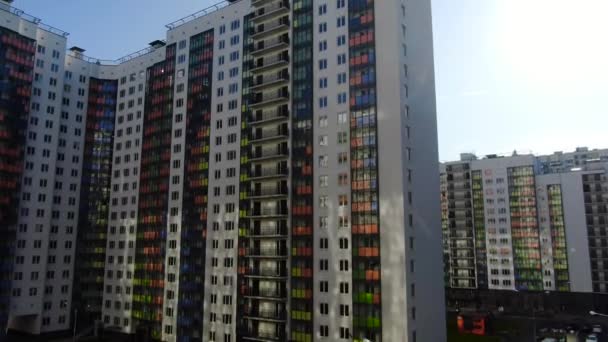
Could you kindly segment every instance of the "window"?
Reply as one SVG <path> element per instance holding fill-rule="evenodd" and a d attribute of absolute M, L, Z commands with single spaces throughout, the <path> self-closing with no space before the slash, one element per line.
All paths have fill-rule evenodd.
<path fill-rule="evenodd" d="M 240 40 L 240 37 L 237 35 L 230 37 L 230 45 L 233 46 L 239 44 Z"/>
<path fill-rule="evenodd" d="M 319 15 L 323 15 L 327 13 L 327 8 L 326 4 L 324 4 L 319 6 Z"/>
<path fill-rule="evenodd" d="M 320 259 L 319 262 L 320 263 L 319 267 L 320 271 L 328 271 L 329 267 L 329 264 L 328 259 Z"/>
<path fill-rule="evenodd" d="M 328 176 L 326 175 L 322 175 L 324 176 L 319 176 L 319 186 L 322 187 L 327 187 L 328 185 Z"/>
<path fill-rule="evenodd" d="M 319 119 L 319 127 L 322 128 L 327 127 L 328 125 L 328 121 L 327 116 L 320 116 Z"/>
<path fill-rule="evenodd" d="M 322 208 L 327 208 L 328 196 L 326 195 L 324 195 L 319 197 L 319 207 Z"/>
<path fill-rule="evenodd" d="M 328 337 L 329 335 L 329 329 L 327 325 L 320 325 L 319 330 L 320 328 L 319 335 L 323 337 Z"/>
<path fill-rule="evenodd" d="M 319 24 L 319 33 L 323 33 L 327 31 L 327 23 L 324 22 Z"/>
<path fill-rule="evenodd" d="M 325 40 L 319 42 L 319 51 L 323 51 L 327 50 L 327 41 Z"/>
<path fill-rule="evenodd" d="M 319 69 L 322 70 L 327 69 L 327 60 L 325 59 L 320 59 L 319 62 Z"/>
<path fill-rule="evenodd" d="M 341 295 L 342 294 L 348 294 L 349 292 L 349 283 L 347 282 L 340 282 L 339 286 Z"/>
<path fill-rule="evenodd" d="M 319 107 L 322 108 L 326 108 L 328 105 L 327 97 L 325 96 L 319 98 Z"/>
<path fill-rule="evenodd" d="M 349 269 L 349 261 L 347 260 L 340 260 L 339 264 L 340 270 L 341 271 L 348 271 Z"/>
<path fill-rule="evenodd" d="M 322 89 L 327 88 L 328 85 L 327 78 L 325 77 L 319 79 L 319 87 Z"/>

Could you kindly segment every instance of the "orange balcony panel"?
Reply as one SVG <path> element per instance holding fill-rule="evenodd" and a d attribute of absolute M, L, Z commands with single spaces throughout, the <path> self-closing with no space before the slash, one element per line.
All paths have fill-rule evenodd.
<path fill-rule="evenodd" d="M 379 249 L 376 247 L 363 247 L 359 248 L 359 256 L 366 257 L 375 257 L 379 256 Z"/>
<path fill-rule="evenodd" d="M 302 169 L 302 175 L 312 175 L 312 166 L 303 166 Z"/>
<path fill-rule="evenodd" d="M 373 304 L 380 304 L 381 300 L 381 295 L 379 294 L 374 294 L 373 297 Z"/>
<path fill-rule="evenodd" d="M 376 270 L 367 270 L 365 273 L 365 277 L 367 281 L 379 280 L 380 278 L 380 271 Z"/>

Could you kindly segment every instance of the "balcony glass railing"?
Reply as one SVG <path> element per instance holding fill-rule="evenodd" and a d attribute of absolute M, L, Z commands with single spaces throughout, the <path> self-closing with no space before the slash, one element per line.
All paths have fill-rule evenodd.
<path fill-rule="evenodd" d="M 288 214 L 288 210 L 285 208 L 265 208 L 263 209 L 255 210 L 251 210 L 247 212 L 247 216 L 252 217 L 274 216 L 284 216 Z"/>
<path fill-rule="evenodd" d="M 266 75 L 260 75 L 252 79 L 252 86 L 254 87 L 258 87 L 274 83 L 281 81 L 288 81 L 289 79 L 289 74 L 287 70 L 283 70 L 279 72 L 274 74 Z M 287 94 L 289 93 L 284 93 Z"/>
<path fill-rule="evenodd" d="M 282 106 L 278 108 L 270 109 L 258 110 L 251 114 L 250 119 L 250 123 L 255 123 L 274 120 L 277 119 L 287 119 L 289 116 L 289 111 L 287 106 Z"/>
<path fill-rule="evenodd" d="M 277 146 L 277 147 L 258 150 L 252 152 L 250 158 L 253 159 L 259 159 L 268 158 L 288 156 L 289 152 L 287 148 L 285 147 Z"/>
<path fill-rule="evenodd" d="M 284 0 L 280 1 L 274 2 L 260 8 L 254 12 L 253 20 L 259 20 L 265 17 L 269 16 L 273 14 L 277 14 L 289 9 L 289 1 Z"/>
<path fill-rule="evenodd" d="M 285 138 L 289 135 L 289 131 L 284 128 L 280 128 L 278 129 L 266 130 L 255 132 L 248 138 L 252 142 L 259 140 L 262 140 L 276 138 L 281 138 L 285 137 Z"/>

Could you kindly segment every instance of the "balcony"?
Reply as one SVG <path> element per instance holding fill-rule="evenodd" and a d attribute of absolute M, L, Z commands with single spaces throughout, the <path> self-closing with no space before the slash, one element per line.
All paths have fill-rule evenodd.
<path fill-rule="evenodd" d="M 251 210 L 246 213 L 246 217 L 254 219 L 259 218 L 257 219 L 266 218 L 276 218 L 285 217 L 289 214 L 287 208 L 263 208 L 265 209 Z"/>
<path fill-rule="evenodd" d="M 283 267 L 276 269 L 263 268 L 255 267 L 249 267 L 245 273 L 245 277 L 252 278 L 287 278 L 289 274 L 287 268 Z"/>
<path fill-rule="evenodd" d="M 258 7 L 262 5 L 271 1 L 273 0 L 252 0 L 251 3 L 252 6 L 254 7 Z"/>
<path fill-rule="evenodd" d="M 283 66 L 289 64 L 289 55 L 287 51 L 281 53 L 270 57 L 258 58 L 255 62 L 251 64 L 251 72 L 256 73 L 265 71 L 274 68 Z"/>
<path fill-rule="evenodd" d="M 268 123 L 281 120 L 285 120 L 289 118 L 289 111 L 287 105 L 283 105 L 275 109 L 265 109 L 263 110 L 259 109 L 252 113 L 249 117 L 249 124 L 255 125 Z"/>
<path fill-rule="evenodd" d="M 251 109 L 269 105 L 275 103 L 275 102 L 286 101 L 289 99 L 289 92 L 286 86 L 275 91 L 263 93 L 259 92 L 260 93 L 254 93 L 250 105 Z"/>
<path fill-rule="evenodd" d="M 288 12 L 290 8 L 289 1 L 285 0 L 276 1 L 263 6 L 263 7 L 257 9 L 253 14 L 252 20 L 255 22 L 260 22 L 265 20 L 269 20 L 277 16 Z"/>
<path fill-rule="evenodd" d="M 288 248 L 284 247 L 266 248 L 247 248 L 245 256 L 249 258 L 259 258 L 284 259 L 288 259 Z"/>
<path fill-rule="evenodd" d="M 289 172 L 288 168 L 284 167 L 275 167 L 269 168 L 259 169 L 251 172 L 250 179 L 255 180 L 269 179 L 276 178 L 284 178 L 288 176 Z"/>
<path fill-rule="evenodd" d="M 252 151 L 250 157 L 250 161 L 266 161 L 272 159 L 283 158 L 287 158 L 289 155 L 289 151 L 287 147 L 279 145 L 273 148 L 260 149 L 256 149 Z"/>
<path fill-rule="evenodd" d="M 286 311 L 281 309 L 282 310 L 260 310 L 260 308 L 254 307 L 253 308 L 249 308 L 249 310 L 245 310 L 244 316 L 245 319 L 256 320 L 265 320 L 279 322 L 286 322 Z"/>
<path fill-rule="evenodd" d="M 277 37 L 273 37 L 269 39 L 263 40 L 250 45 L 251 53 L 254 56 L 258 56 L 262 54 L 269 53 L 280 49 L 287 48 L 289 45 L 290 40 L 288 34 L 284 34 Z"/>
<path fill-rule="evenodd" d="M 253 39 L 261 39 L 270 35 L 274 33 L 278 33 L 282 30 L 288 29 L 290 24 L 289 19 L 287 16 L 279 18 L 277 21 L 263 23 L 258 25 L 250 31 L 251 37 Z"/>
<path fill-rule="evenodd" d="M 259 129 L 251 134 L 249 138 L 249 143 L 256 143 L 274 140 L 279 139 L 287 139 L 289 135 L 289 130 L 285 127 L 276 127 L 278 128 L 265 130 Z"/>
<path fill-rule="evenodd" d="M 278 226 L 269 226 L 271 225 L 254 227 L 254 228 L 250 230 L 249 235 L 250 238 L 267 238 L 278 237 L 285 238 L 288 234 L 288 230 L 287 226 L 285 222 L 281 223 L 281 221 L 277 221 Z"/>
<path fill-rule="evenodd" d="M 252 78 L 252 82 L 251 89 L 255 91 L 258 91 L 265 88 L 273 86 L 277 86 L 285 82 L 289 81 L 290 77 L 287 69 L 284 69 L 274 74 L 260 75 Z"/>
<path fill-rule="evenodd" d="M 273 187 L 267 187 L 253 190 L 248 193 L 249 198 L 258 198 L 277 197 L 281 197 L 286 196 L 289 194 L 287 186 L 283 185 Z"/>
<path fill-rule="evenodd" d="M 279 301 L 287 301 L 287 291 L 284 289 L 264 289 L 248 288 L 242 296 L 254 299 L 272 300 Z"/>

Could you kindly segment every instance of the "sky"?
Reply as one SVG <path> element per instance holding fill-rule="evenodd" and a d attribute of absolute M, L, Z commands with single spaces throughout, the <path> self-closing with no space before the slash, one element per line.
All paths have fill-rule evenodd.
<path fill-rule="evenodd" d="M 440 161 L 456 160 L 461 152 L 476 153 L 479 157 L 488 154 L 531 153 L 540 154 L 572 150 L 576 147 L 607 148 L 608 110 L 608 23 L 604 16 L 608 11 L 608 0 L 432 0 L 437 91 L 437 106 Z M 214 4 L 219 0 L 16 0 L 12 5 L 42 19 L 45 23 L 70 33 L 68 46 L 76 45 L 87 50 L 84 54 L 101 59 L 115 59 L 145 47 L 153 40 L 165 38 L 166 24 Z"/>

